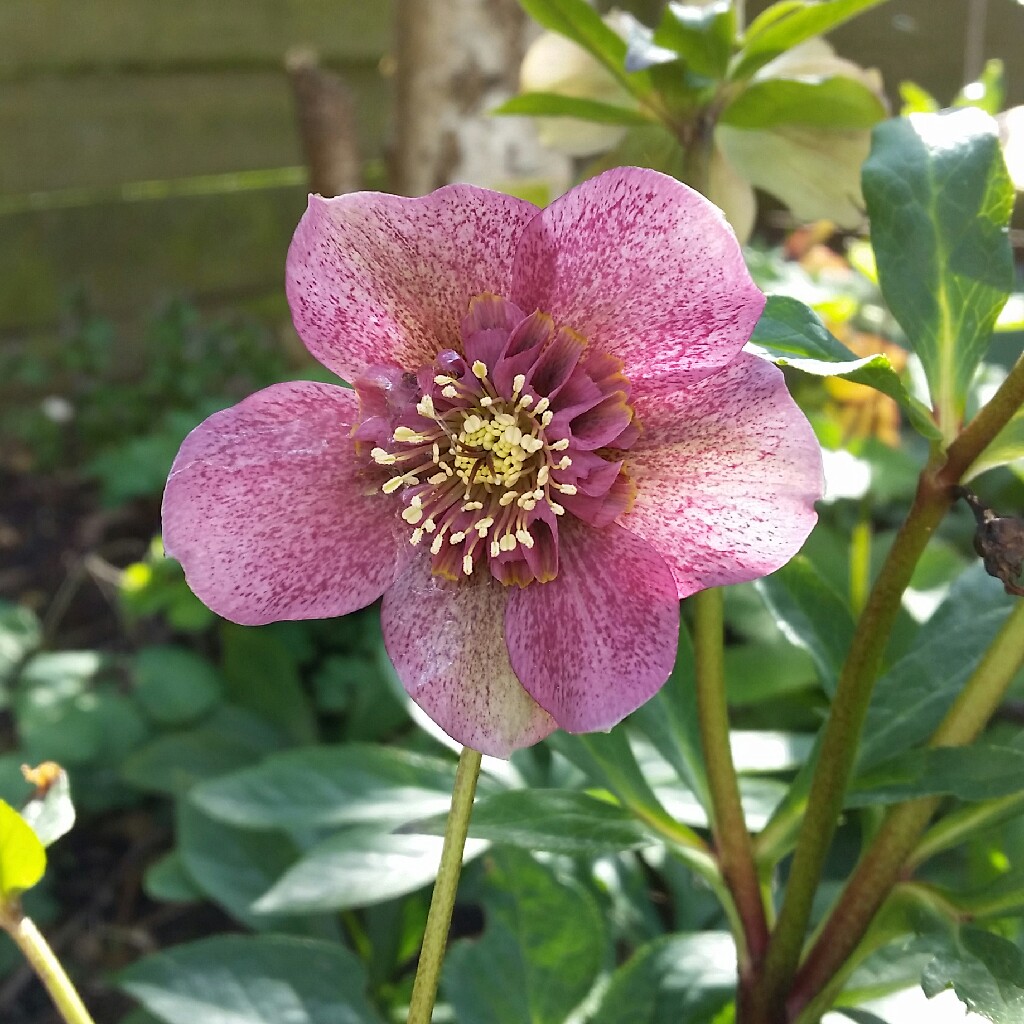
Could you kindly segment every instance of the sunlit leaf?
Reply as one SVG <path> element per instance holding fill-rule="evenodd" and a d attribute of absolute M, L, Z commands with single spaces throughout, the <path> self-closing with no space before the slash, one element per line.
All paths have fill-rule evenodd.
<path fill-rule="evenodd" d="M 250 828 L 290 828 L 331 827 L 345 824 L 403 822 L 448 810 L 456 770 L 453 761 L 406 752 L 398 748 L 363 744 L 348 744 L 337 747 L 307 747 L 272 755 L 258 765 L 203 783 L 192 793 L 192 800 L 208 814 L 227 823 Z"/>
<path fill-rule="evenodd" d="M 846 801 L 847 806 L 864 806 L 895 803 L 926 796 L 948 795 L 963 801 L 978 801 L 997 798 L 1020 792 L 1024 768 L 1024 750 L 1013 747 L 978 744 L 967 747 L 952 747 L 910 750 L 886 761 L 858 778 Z"/>
<path fill-rule="evenodd" d="M 360 960 L 341 945 L 284 936 L 223 935 L 172 948 L 136 962 L 119 975 L 116 983 L 166 1024 L 287 1024 L 379 1024 L 380 1019 L 366 997 L 367 980 Z"/>
<path fill-rule="evenodd" d="M 681 55 L 688 68 L 698 74 L 717 79 L 724 75 L 731 57 L 736 26 L 735 7 L 732 0 L 714 0 L 701 4 L 671 2 L 667 5 L 654 35 L 654 43 Z"/>
<path fill-rule="evenodd" d="M 608 926 L 593 896 L 576 882 L 556 877 L 551 870 L 521 851 L 507 849 L 495 852 L 491 880 L 504 898 L 487 907 L 488 926 L 482 938 L 455 943 L 448 952 L 442 975 L 443 991 L 455 1010 L 456 1020 L 481 1024 L 562 1024 L 589 992 L 605 962 L 609 946 Z"/>
<path fill-rule="evenodd" d="M 894 399 L 906 413 L 911 424 L 926 437 L 936 438 L 940 435 L 927 409 L 910 395 L 886 356 L 882 354 L 859 358 L 831 334 L 814 311 L 797 300 L 787 296 L 770 296 L 749 343 L 750 350 L 781 366 L 789 366 L 815 376 L 834 376 L 871 387 Z"/>
<path fill-rule="evenodd" d="M 778 78 L 753 83 L 746 88 L 726 107 L 721 116 L 721 122 L 738 128 L 761 129 L 785 125 L 802 125 L 834 131 L 844 131 L 869 128 L 886 116 L 886 107 L 876 93 L 865 85 L 849 77 L 835 76 L 818 81 Z"/>
<path fill-rule="evenodd" d="M 947 441 L 958 430 L 970 382 L 988 346 L 997 317 L 1013 287 L 1014 272 L 1007 227 L 1014 193 L 1001 152 L 997 127 L 990 117 L 973 107 L 936 114 L 922 114 L 883 123 L 875 128 L 871 155 L 863 166 L 863 187 L 871 222 L 872 237 L 883 296 L 923 364 L 937 418 Z"/>
<path fill-rule="evenodd" d="M 882 0 L 779 0 L 756 17 L 745 32 L 742 49 L 738 55 L 731 73 L 732 78 L 747 78 L 769 61 L 802 42 L 830 31 L 856 15 L 884 1 Z"/>
<path fill-rule="evenodd" d="M 613 973 L 591 1020 L 591 1024 L 705 1024 L 730 1000 L 736 985 L 736 951 L 732 938 L 727 933 L 706 931 L 695 935 L 676 935 L 657 939 L 638 949 L 627 962 Z"/>
<path fill-rule="evenodd" d="M 618 805 L 575 791 L 530 789 L 504 792 L 476 801 L 470 823 L 469 836 L 522 849 L 576 855 L 596 856 L 656 844 L 656 840 L 643 829 L 631 813 Z M 447 818 L 445 814 L 414 823 L 403 830 L 444 835 Z"/>
<path fill-rule="evenodd" d="M 567 117 L 606 124 L 633 126 L 650 124 L 650 119 L 637 110 L 594 100 L 547 92 L 529 92 L 512 97 L 493 110 L 492 114 L 505 115 L 523 115 L 553 117 Z"/>
<path fill-rule="evenodd" d="M 5 901 L 36 885 L 43 876 L 46 865 L 46 854 L 42 843 L 28 823 L 6 802 L 0 800 L 0 899 Z"/>
<path fill-rule="evenodd" d="M 647 72 L 626 73 L 625 66 L 627 43 L 605 23 L 595 9 L 584 0 L 521 0 L 521 5 L 532 18 L 544 27 L 574 41 L 595 57 L 629 90 L 640 94 L 648 90 Z"/>
<path fill-rule="evenodd" d="M 995 1024 L 1018 1024 L 1024 1017 L 1024 952 L 1013 943 L 1001 936 L 977 929 L 965 928 L 960 931 L 960 948 L 938 955 L 925 969 L 922 979 L 923 992 L 930 998 L 950 987 L 971 1012 L 984 1016 Z"/>

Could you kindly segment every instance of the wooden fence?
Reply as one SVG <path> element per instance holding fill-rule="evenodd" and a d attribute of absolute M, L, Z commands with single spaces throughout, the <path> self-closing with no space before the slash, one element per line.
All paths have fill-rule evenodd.
<path fill-rule="evenodd" d="M 186 294 L 210 305 L 280 294 L 285 248 L 304 203 L 304 180 L 283 56 L 291 46 L 317 49 L 326 65 L 341 70 L 356 92 L 363 157 L 381 158 L 389 136 L 390 82 L 383 72 L 391 45 L 391 3 L 381 0 L 0 0 L 0 346 L 51 336 L 64 298 L 74 287 L 85 287 L 99 309 L 122 321 L 138 317 L 165 295 Z M 838 32 L 834 40 L 843 54 L 881 67 L 892 92 L 900 78 L 914 78 L 947 101 L 961 81 L 968 0 L 890 0 Z M 1007 60 L 1010 102 L 1024 103 L 1023 6 L 1011 0 L 990 0 L 983 53 Z"/>

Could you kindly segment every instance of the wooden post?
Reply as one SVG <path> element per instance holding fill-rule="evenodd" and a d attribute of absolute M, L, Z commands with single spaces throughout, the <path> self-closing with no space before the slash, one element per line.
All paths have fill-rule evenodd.
<path fill-rule="evenodd" d="M 286 56 L 286 67 L 292 88 L 299 131 L 308 172 L 310 191 L 328 197 L 358 190 L 361 184 L 360 161 L 353 100 L 350 91 L 338 75 L 321 69 L 314 52 L 306 50 L 293 50 Z"/>

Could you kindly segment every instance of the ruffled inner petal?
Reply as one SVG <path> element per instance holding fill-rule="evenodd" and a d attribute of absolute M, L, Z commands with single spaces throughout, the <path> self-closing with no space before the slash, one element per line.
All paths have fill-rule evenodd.
<path fill-rule="evenodd" d="M 554 581 L 509 591 L 506 619 L 506 633 L 511 665 L 525 688 L 561 727 L 573 732 L 608 729 L 649 699 L 667 679 L 675 660 L 679 624 L 678 601 L 671 571 L 653 547 L 616 524 L 597 531 L 569 522 L 560 531 L 561 568 Z"/>
<path fill-rule="evenodd" d="M 504 612 L 509 590 L 485 576 L 454 584 L 435 578 L 425 559 L 417 559 L 386 593 L 382 608 L 382 626 L 386 649 L 406 690 L 428 716 L 457 741 L 491 756 L 508 757 L 514 750 L 534 744 L 556 728 L 554 721 L 524 690 L 511 667 L 504 638 Z"/>

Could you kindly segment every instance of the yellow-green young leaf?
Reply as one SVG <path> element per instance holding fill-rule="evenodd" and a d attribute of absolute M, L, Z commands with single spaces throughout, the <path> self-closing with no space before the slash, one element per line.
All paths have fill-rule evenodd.
<path fill-rule="evenodd" d="M 627 44 L 616 32 L 605 23 L 595 9 L 584 0 L 521 0 L 521 5 L 530 16 L 544 27 L 566 37 L 579 45 L 599 61 L 632 93 L 639 96 L 650 92 L 650 77 L 645 71 L 627 74 L 625 67 Z"/>
<path fill-rule="evenodd" d="M 0 801 L 0 899 L 6 900 L 32 887 L 42 878 L 46 864 L 46 856 L 44 848 L 38 837 L 17 811 L 5 802 Z"/>
<path fill-rule="evenodd" d="M 730 77 L 737 80 L 748 77 L 769 61 L 802 42 L 824 34 L 863 11 L 879 4 L 884 0 L 779 0 L 760 14 L 750 25 L 745 35 L 742 50 L 738 55 Z"/>
<path fill-rule="evenodd" d="M 1011 419 L 969 468 L 964 477 L 965 483 L 987 470 L 1000 466 L 1018 463 L 1024 464 L 1024 409 L 1020 409 Z"/>
<path fill-rule="evenodd" d="M 880 284 L 884 297 L 923 364 L 935 413 L 945 440 L 951 439 L 959 428 L 969 384 L 988 347 L 997 318 L 1013 286 L 1014 269 L 1007 227 L 1015 195 L 1002 157 L 996 121 L 976 108 L 963 109 L 887 121 L 875 128 L 871 155 L 863 167 L 863 189 L 870 219 Z"/>

